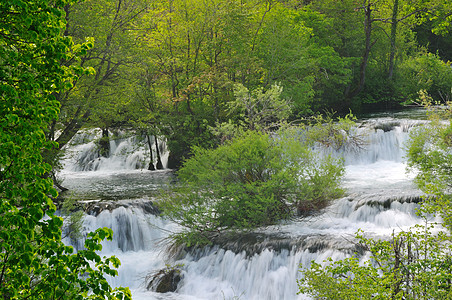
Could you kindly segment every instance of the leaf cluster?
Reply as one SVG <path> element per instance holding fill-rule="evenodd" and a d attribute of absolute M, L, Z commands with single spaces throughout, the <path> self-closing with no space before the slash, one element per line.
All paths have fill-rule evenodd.
<path fill-rule="evenodd" d="M 410 137 L 407 150 L 408 163 L 408 167 L 412 170 L 416 172 L 415 182 L 419 188 L 427 194 L 433 196 L 426 199 L 423 207 L 427 212 L 434 213 L 438 213 L 444 218 L 444 224 L 448 229 L 452 229 L 452 212 L 450 208 L 452 180 L 452 150 L 451 138 L 452 126 L 450 120 L 451 116 L 450 103 L 447 102 L 441 105 L 436 105 L 425 91 L 420 91 L 420 100 L 427 107 L 429 121 L 428 123 L 413 129 L 410 133 Z"/>

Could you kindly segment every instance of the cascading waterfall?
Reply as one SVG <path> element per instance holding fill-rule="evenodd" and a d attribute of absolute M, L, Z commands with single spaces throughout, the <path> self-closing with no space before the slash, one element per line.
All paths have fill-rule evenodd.
<path fill-rule="evenodd" d="M 87 188 L 113 189 L 120 200 L 109 202 L 99 201 L 89 205 L 103 205 L 101 209 L 86 209 L 93 213 L 85 217 L 85 232 L 101 227 L 111 227 L 114 232 L 114 241 L 104 243 L 102 255 L 116 255 L 122 262 L 118 277 L 110 279 L 113 285 L 129 286 L 133 292 L 133 299 L 291 299 L 306 299 L 304 295 L 296 295 L 300 264 L 307 267 L 313 259 L 319 263 L 330 257 L 334 260 L 344 258 L 358 250 L 352 242 L 354 234 L 359 228 L 372 236 L 387 236 L 394 231 L 404 230 L 423 221 L 414 213 L 423 194 L 412 183 L 413 174 L 405 174 L 404 145 L 408 137 L 408 131 L 422 121 L 387 119 L 366 120 L 357 130 L 364 135 L 367 142 L 366 150 L 342 154 L 346 164 L 346 173 L 344 184 L 347 190 L 347 196 L 335 201 L 316 216 L 300 219 L 269 227 L 221 241 L 217 245 L 180 256 L 175 260 L 167 257 L 165 243 L 168 233 L 178 231 L 178 226 L 156 215 L 151 203 L 154 190 L 172 181 L 171 171 L 126 171 L 105 173 L 101 172 L 86 172 L 86 167 L 77 168 L 75 163 L 66 163 L 66 169 L 62 175 L 66 179 L 63 183 L 74 190 Z M 182 265 L 182 279 L 176 292 L 161 294 L 146 289 L 145 276 L 164 268 L 166 263 Z M 118 170 L 118 164 L 113 160 L 104 160 L 97 170 Z M 89 153 L 87 144 L 78 143 L 78 153 Z M 107 199 L 101 192 L 84 198 L 87 199 Z M 133 149 L 133 140 L 126 139 L 115 146 L 117 150 L 123 142 Z M 68 241 L 79 248 L 82 241 Z M 131 195 L 118 190 L 131 189 Z"/>

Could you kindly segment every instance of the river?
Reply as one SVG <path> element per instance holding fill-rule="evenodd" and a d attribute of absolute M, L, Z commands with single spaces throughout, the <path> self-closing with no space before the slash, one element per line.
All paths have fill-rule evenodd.
<path fill-rule="evenodd" d="M 93 139 L 97 134 L 93 131 L 79 135 L 77 145 L 71 146 L 63 163 L 64 168 L 60 174 L 64 185 L 72 191 L 72 196 L 89 204 L 90 209 L 84 220 L 84 233 L 100 227 L 111 227 L 114 232 L 114 241 L 104 243 L 102 255 L 116 255 L 122 263 L 117 277 L 109 279 L 113 286 L 130 286 L 134 300 L 155 299 L 238 299 L 281 300 L 306 299 L 305 295 L 297 295 L 300 264 L 307 268 L 312 260 L 319 262 L 331 257 L 334 261 L 348 256 L 356 250 L 352 241 L 356 230 L 361 229 L 369 236 L 386 237 L 394 231 L 400 231 L 422 222 L 415 212 L 422 194 L 413 184 L 414 173 L 406 173 L 405 152 L 404 147 L 410 130 L 423 122 L 423 111 L 419 110 L 412 113 L 392 113 L 369 116 L 359 122 L 359 128 L 366 140 L 366 148 L 358 152 L 334 153 L 345 158 L 346 172 L 343 184 L 346 189 L 346 197 L 336 200 L 316 216 L 291 221 L 257 230 L 250 234 L 239 235 L 217 246 L 181 255 L 175 259 L 168 256 L 165 240 L 169 233 L 179 230 L 177 225 L 155 215 L 150 204 L 160 189 L 174 182 L 174 173 L 170 170 L 151 171 L 134 169 L 138 166 L 146 166 L 147 150 L 132 137 L 111 141 L 112 157 L 99 159 L 95 154 Z M 181 265 L 182 279 L 176 292 L 161 294 L 147 290 L 146 276 L 163 268 L 167 265 Z M 78 248 L 84 241 L 65 241 Z M 165 165 L 167 154 L 161 144 L 162 158 Z"/>

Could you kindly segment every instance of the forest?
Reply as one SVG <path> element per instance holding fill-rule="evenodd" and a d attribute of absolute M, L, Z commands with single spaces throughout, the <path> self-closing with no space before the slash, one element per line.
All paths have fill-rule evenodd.
<path fill-rule="evenodd" d="M 424 105 L 429 111 L 430 124 L 412 133 L 408 153 L 408 165 L 420 171 L 415 181 L 421 190 L 434 196 L 421 208 L 423 213 L 441 213 L 446 234 L 433 235 L 430 227 L 420 228 L 421 233 L 394 234 L 391 241 L 375 241 L 357 234 L 360 244 L 372 254 L 378 265 L 360 266 L 354 257 L 325 267 L 316 264 L 303 271 L 304 277 L 299 283 L 300 292 L 324 299 L 335 299 L 379 295 L 385 299 L 417 299 L 419 295 L 434 299 L 450 298 L 450 229 L 451 225 L 450 198 L 451 125 L 441 121 L 450 117 L 450 110 L 435 110 L 440 104 L 449 108 L 452 95 L 452 4 L 446 0 L 209 0 L 84 0 L 27 1 L 7 0 L 0 3 L 0 294 L 5 299 L 132 299 L 128 288 L 110 286 L 106 277 L 118 275 L 119 260 L 115 256 L 100 257 L 101 241 L 113 239 L 112 229 L 102 228 L 88 234 L 82 250 L 76 251 L 62 242 L 63 221 L 57 210 L 57 186 L 63 190 L 55 176 L 65 147 L 80 129 L 101 128 L 102 136 L 97 142 L 100 156 L 109 156 L 110 133 L 121 130 L 136 133 L 157 146 L 159 140 L 166 141 L 169 153 L 168 168 L 177 169 L 183 186 L 175 188 L 160 207 L 167 218 L 177 220 L 188 230 L 172 237 L 176 245 L 187 247 L 211 244 L 220 232 L 239 231 L 275 224 L 294 215 L 303 216 L 326 206 L 344 193 L 340 184 L 345 169 L 341 161 L 328 157 L 318 159 L 313 156 L 313 142 L 328 147 L 361 147 L 360 137 L 352 135 L 354 116 L 366 112 Z M 149 170 L 163 168 L 157 151 L 157 164 L 149 163 Z M 300 129 L 308 133 L 300 138 Z"/>
<path fill-rule="evenodd" d="M 181 1 L 177 0 L 159 1 L 113 1 L 92 0 L 80 2 L 65 8 L 67 24 L 63 35 L 71 36 L 74 42 L 87 47 L 80 58 L 64 61 L 63 65 L 89 68 L 89 74 L 79 76 L 65 92 L 57 94 L 57 99 L 61 104 L 59 122 L 55 121 L 46 135 L 63 147 L 81 127 L 100 127 L 107 136 L 109 129 L 127 128 L 166 139 L 171 154 L 168 167 L 180 166 L 182 159 L 188 157 L 192 146 L 212 147 L 220 142 L 209 128 L 225 122 L 239 123 L 243 110 L 231 108 L 229 103 L 234 99 L 234 86 L 242 85 L 251 92 L 259 89 L 268 90 L 276 84 L 282 88 L 281 98 L 288 100 L 291 110 L 288 121 L 304 118 L 320 113 L 333 112 L 345 114 L 351 110 L 355 115 L 368 110 L 387 109 L 419 103 L 417 93 L 423 89 L 437 101 L 448 101 L 451 95 L 452 71 L 449 60 L 451 59 L 450 6 L 447 1 L 399 0 L 359 1 L 355 0 L 275 1 Z M 63 131 L 56 139 L 56 131 Z"/>

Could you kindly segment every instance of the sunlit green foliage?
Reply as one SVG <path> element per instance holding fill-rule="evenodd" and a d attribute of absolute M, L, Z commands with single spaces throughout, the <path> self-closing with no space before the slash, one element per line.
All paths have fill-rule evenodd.
<path fill-rule="evenodd" d="M 63 104 L 60 122 L 53 122 L 48 136 L 57 138 L 62 147 L 82 125 L 104 128 L 130 127 L 166 138 L 170 152 L 169 161 L 171 167 L 179 167 L 184 158 L 191 156 L 190 150 L 193 146 L 212 147 L 218 142 L 211 134 L 210 127 L 241 118 L 228 110 L 228 103 L 234 100 L 234 86 L 242 85 L 251 92 L 261 89 L 264 94 L 276 84 L 284 89 L 281 95 L 291 106 L 290 120 L 306 117 L 329 109 L 345 114 L 350 108 L 357 113 L 368 106 L 391 107 L 411 102 L 419 88 L 426 88 L 436 99 L 449 93 L 450 76 L 445 63 L 433 55 L 424 53 L 417 43 L 414 26 L 427 21 L 435 32 L 444 32 L 449 18 L 450 5 L 442 0 L 383 0 L 379 1 L 331 0 L 295 1 L 217 0 L 206 2 L 195 0 L 150 1 L 146 0 L 89 0 L 67 9 L 69 23 L 64 33 L 73 36 L 78 42 L 89 40 L 94 45 L 81 60 L 68 59 L 64 64 L 90 66 L 97 72 L 80 78 L 72 89 L 57 96 Z M 53 134 L 59 129 L 64 129 L 60 136 Z"/>
<path fill-rule="evenodd" d="M 281 95 L 283 88 L 276 84 L 272 85 L 265 93 L 262 88 L 258 88 L 250 92 L 247 88 L 240 84 L 236 84 L 234 87 L 234 100 L 228 102 L 228 111 L 231 116 L 235 116 L 237 124 L 240 127 L 251 130 L 263 131 L 267 131 L 273 127 L 278 127 L 282 122 L 287 121 L 291 113 L 291 106 L 289 101 L 281 97 Z"/>
<path fill-rule="evenodd" d="M 429 123 L 421 127 L 414 129 L 410 135 L 410 141 L 408 151 L 408 164 L 410 168 L 418 171 L 415 181 L 419 188 L 428 194 L 435 196 L 429 198 L 424 205 L 424 209 L 431 213 L 438 213 L 444 218 L 444 226 L 451 230 L 452 228 L 451 190 L 452 184 L 452 134 L 452 126 L 450 122 L 452 114 L 450 101 L 441 106 L 434 106 L 431 99 L 425 91 L 420 91 L 420 99 L 429 111 Z"/>
<path fill-rule="evenodd" d="M 56 145 L 45 140 L 44 130 L 52 120 L 57 118 L 59 107 L 54 95 L 71 86 L 76 75 L 85 72 L 82 68 L 73 68 L 62 66 L 60 61 L 72 59 L 76 53 L 86 51 L 88 45 L 73 45 L 71 38 L 61 36 L 65 23 L 63 6 L 71 5 L 71 1 L 1 1 L 0 6 L 0 129 L 0 294 L 3 299 L 130 299 L 130 292 L 125 288 L 112 289 L 105 279 L 106 275 L 115 275 L 120 261 L 114 257 L 102 259 L 95 251 L 101 249 L 100 241 L 112 238 L 112 230 L 102 229 L 90 234 L 85 244 L 86 249 L 74 254 L 72 247 L 65 246 L 61 241 L 62 219 L 54 215 L 56 209 L 50 197 L 58 196 L 51 181 L 45 174 L 51 170 L 50 165 L 42 162 L 41 152 Z"/>
<path fill-rule="evenodd" d="M 83 56 L 62 60 L 62 64 L 69 66 L 80 66 L 90 71 L 74 80 L 72 87 L 57 95 L 57 99 L 61 104 L 61 111 L 59 120 L 51 123 L 48 134 L 49 138 L 58 141 L 60 150 L 83 126 L 89 125 L 105 129 L 117 127 L 124 125 L 130 116 L 127 111 L 130 98 L 136 88 L 136 73 L 140 70 L 141 56 L 141 50 L 138 46 L 137 37 L 143 30 L 138 29 L 139 20 L 147 5 L 147 0 L 92 0 L 88 1 L 75 1 L 74 5 L 65 7 L 67 24 L 64 28 L 64 35 L 71 36 L 76 43 L 83 43 L 91 46 L 82 51 Z M 59 134 L 54 134 L 59 130 Z"/>
<path fill-rule="evenodd" d="M 429 53 L 420 53 L 417 55 L 406 59 L 399 67 L 399 71 L 400 77 L 396 80 L 398 93 L 405 95 L 408 103 L 410 104 L 416 102 L 417 94 L 422 89 L 437 101 L 450 101 L 452 98 L 452 70 L 450 62 L 445 62 L 436 55 Z M 406 79 L 410 77 L 410 81 Z"/>

